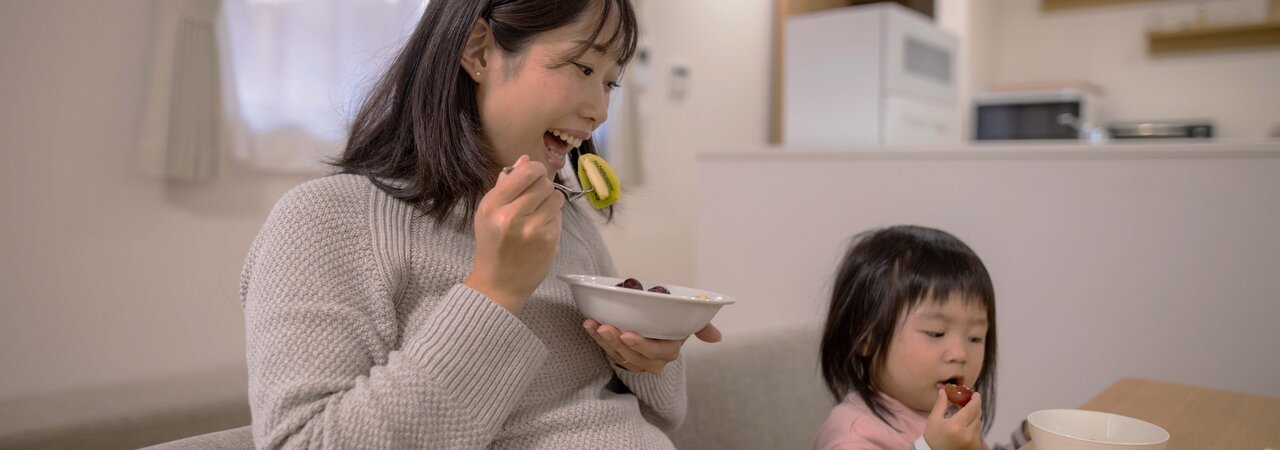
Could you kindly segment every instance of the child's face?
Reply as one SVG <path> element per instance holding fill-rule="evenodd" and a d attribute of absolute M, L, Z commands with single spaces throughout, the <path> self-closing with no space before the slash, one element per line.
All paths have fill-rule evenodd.
<path fill-rule="evenodd" d="M 521 57 L 507 60 L 494 54 L 488 58 L 489 63 L 484 80 L 478 85 L 477 96 L 482 128 L 500 163 L 510 167 L 522 154 L 547 165 L 550 177 L 566 164 L 566 156 L 573 147 L 564 139 L 556 136 L 552 130 L 572 137 L 568 141 L 589 139 L 592 132 L 606 120 L 609 102 L 609 91 L 622 72 L 615 58 L 593 48 L 571 64 L 554 68 L 568 52 L 590 37 L 602 9 L 598 7 L 572 24 L 538 35 Z M 617 24 L 616 18 L 611 18 L 597 38 L 597 44 L 611 36 Z"/>
<path fill-rule="evenodd" d="M 937 390 L 949 381 L 970 386 L 977 381 L 985 356 L 985 343 L 988 328 L 986 312 L 980 301 L 969 301 L 957 295 L 940 303 L 928 300 L 922 301 L 901 320 L 888 348 L 884 367 L 879 370 L 875 381 L 880 390 L 911 408 L 920 411 L 930 411 L 937 400 Z"/>

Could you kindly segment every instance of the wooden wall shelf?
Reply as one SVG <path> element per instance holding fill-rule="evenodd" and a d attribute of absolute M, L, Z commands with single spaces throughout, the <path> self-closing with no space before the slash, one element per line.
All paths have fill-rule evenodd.
<path fill-rule="evenodd" d="M 1262 23 L 1200 28 L 1178 31 L 1148 33 L 1149 52 L 1153 54 L 1246 48 L 1272 46 L 1280 46 L 1280 20 Z"/>
<path fill-rule="evenodd" d="M 1154 0 L 1041 0 L 1041 9 L 1047 11 L 1090 7 L 1105 6 L 1132 3 L 1148 2 Z"/>

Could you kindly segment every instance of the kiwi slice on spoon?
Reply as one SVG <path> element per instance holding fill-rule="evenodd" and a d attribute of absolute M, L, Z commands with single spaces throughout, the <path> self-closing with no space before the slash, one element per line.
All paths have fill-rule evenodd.
<path fill-rule="evenodd" d="M 595 208 L 602 209 L 616 202 L 620 197 L 620 185 L 616 175 L 607 162 L 597 155 L 584 153 L 578 157 L 578 178 L 584 191 L 591 190 L 585 196 L 586 200 Z"/>

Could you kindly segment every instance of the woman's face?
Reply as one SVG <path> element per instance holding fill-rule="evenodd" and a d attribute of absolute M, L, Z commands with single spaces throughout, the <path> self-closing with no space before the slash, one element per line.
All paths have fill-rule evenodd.
<path fill-rule="evenodd" d="M 488 58 L 477 88 L 477 98 L 483 132 L 499 163 L 510 167 L 522 154 L 546 164 L 549 177 L 565 166 L 568 152 L 591 137 L 592 132 L 606 120 L 611 89 L 615 87 L 622 70 L 615 58 L 605 54 L 600 40 L 611 36 L 616 25 L 616 19 L 610 19 L 590 50 L 569 64 L 562 65 L 569 53 L 589 38 L 597 23 L 601 7 L 584 15 L 572 24 L 538 35 L 523 54 Z M 497 55 L 502 53 L 495 48 L 486 55 Z"/>

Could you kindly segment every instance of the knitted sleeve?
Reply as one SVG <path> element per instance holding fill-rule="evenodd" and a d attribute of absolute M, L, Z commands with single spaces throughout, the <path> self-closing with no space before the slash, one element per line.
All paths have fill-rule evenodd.
<path fill-rule="evenodd" d="M 642 414 L 647 420 L 665 432 L 670 432 L 679 426 L 684 419 L 687 411 L 687 401 L 684 368 L 684 360 L 680 358 L 666 366 L 661 375 L 646 373 L 632 373 L 623 368 L 613 365 L 616 374 L 638 398 Z M 598 249 L 595 257 L 600 275 L 614 277 L 618 275 L 607 248 L 594 224 L 587 223 L 591 230 L 589 242 L 592 248 Z"/>
<path fill-rule="evenodd" d="M 665 432 L 671 432 L 683 422 L 687 411 L 687 401 L 684 371 L 684 359 L 680 358 L 666 366 L 662 374 L 634 373 L 615 367 L 616 372 L 621 380 L 634 392 L 640 403 L 642 415 L 650 422 Z"/>
<path fill-rule="evenodd" d="M 397 336 L 391 281 L 374 250 L 385 235 L 370 225 L 371 185 L 327 182 L 305 184 L 287 194 L 273 210 L 247 257 L 240 290 L 245 309 L 249 393 L 255 445 L 262 448 L 481 448 L 490 443 L 545 360 L 547 349 L 523 323 L 479 293 L 459 284 L 440 297 L 423 300 L 436 305 L 425 327 L 415 327 L 414 335 Z"/>

